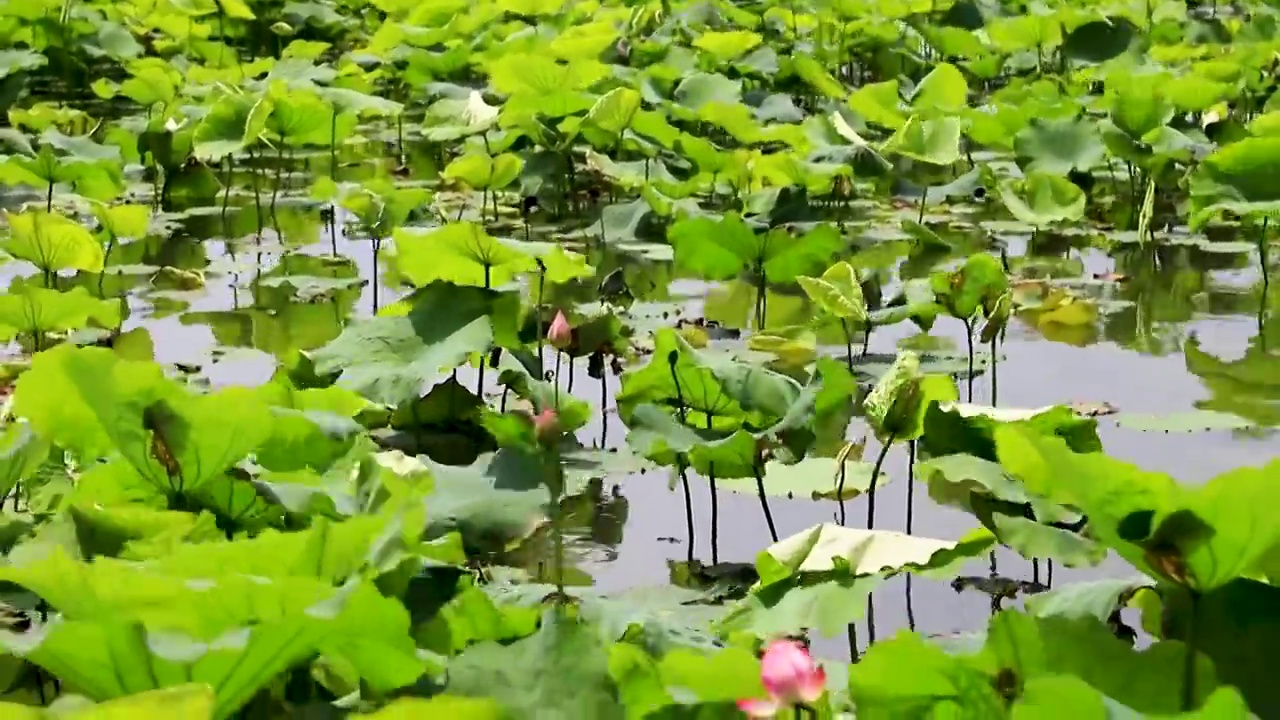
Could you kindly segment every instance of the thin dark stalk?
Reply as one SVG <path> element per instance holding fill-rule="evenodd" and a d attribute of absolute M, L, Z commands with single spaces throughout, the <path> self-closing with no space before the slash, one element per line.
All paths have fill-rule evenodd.
<path fill-rule="evenodd" d="M 754 471 L 758 495 L 760 500 L 772 541 L 776 543 L 779 538 L 772 515 L 765 490 L 762 464 L 757 462 L 754 467 Z"/>
<path fill-rule="evenodd" d="M 115 235 L 110 234 L 104 250 L 103 269 L 99 274 L 98 289 L 100 298 L 104 293 L 104 283 L 107 265 L 116 240 Z"/>
<path fill-rule="evenodd" d="M 868 502 L 867 529 L 874 529 L 875 501 L 875 497 L 878 479 L 884 462 L 888 452 L 893 442 L 894 438 L 891 434 L 885 441 L 878 455 L 873 467 L 868 493 Z"/>
<path fill-rule="evenodd" d="M 571 355 L 568 359 L 567 386 L 566 391 L 572 394 L 575 376 L 575 365 Z"/>
<path fill-rule="evenodd" d="M 872 331 L 872 326 L 868 324 L 864 329 L 864 335 L 861 353 L 862 357 L 866 357 L 869 350 L 869 343 Z"/>
<path fill-rule="evenodd" d="M 847 637 L 850 654 L 850 663 L 856 663 L 859 661 L 859 655 L 856 625 L 850 622 L 847 627 Z"/>
<path fill-rule="evenodd" d="M 258 233 L 260 234 L 263 226 L 261 196 L 257 167 L 251 166 L 255 156 L 250 149 L 248 153 L 249 160 L 251 164 L 250 170 L 256 210 L 257 216 L 256 224 Z"/>
<path fill-rule="evenodd" d="M 1047 568 L 1046 587 L 1052 588 L 1053 584 L 1053 575 L 1054 563 L 1052 558 L 1048 558 L 1046 561 Z"/>
<path fill-rule="evenodd" d="M 913 632 L 916 630 L 916 622 L 913 605 L 913 575 L 907 574 L 905 580 L 906 580 L 905 603 L 909 630 Z"/>
<path fill-rule="evenodd" d="M 602 427 L 600 445 L 602 449 L 606 447 L 608 432 L 608 422 L 607 405 L 608 399 L 607 376 L 602 369 L 600 380 L 600 391 L 601 389 L 600 408 Z"/>
<path fill-rule="evenodd" d="M 331 203 L 330 208 L 330 218 L 329 223 L 331 250 L 334 257 L 338 257 L 337 238 L 337 228 L 336 205 Z"/>
<path fill-rule="evenodd" d="M 908 535 L 912 534 L 913 526 L 914 471 L 914 466 L 916 461 L 917 445 L 916 440 L 911 440 L 908 444 L 909 452 L 906 513 L 906 532 Z"/>
<path fill-rule="evenodd" d="M 282 171 L 284 167 L 284 144 L 282 141 L 277 148 L 276 166 L 274 176 L 274 183 L 270 203 L 270 209 L 273 215 L 273 217 L 276 209 L 278 193 L 281 185 L 281 181 Z"/>
<path fill-rule="evenodd" d="M 46 197 L 46 212 L 51 212 L 53 195 L 54 193 L 54 183 L 51 181 L 49 184 Z"/>
<path fill-rule="evenodd" d="M 873 593 L 868 593 L 867 598 L 867 611 L 868 641 L 868 646 L 876 642 L 875 617 L 874 597 Z"/>
<path fill-rule="evenodd" d="M 1033 573 L 1032 582 L 1035 584 L 1039 584 L 1040 580 L 1040 566 L 1038 558 L 1032 557 L 1032 569 Z"/>
<path fill-rule="evenodd" d="M 920 200 L 917 223 L 922 225 L 924 217 L 927 200 L 928 189 L 926 186 L 922 191 L 922 195 Z"/>
<path fill-rule="evenodd" d="M 371 283 L 373 314 L 377 314 L 379 307 L 379 280 L 378 267 L 381 245 L 381 239 L 375 235 L 372 240 L 373 244 L 373 262 Z"/>
<path fill-rule="evenodd" d="M 688 541 L 687 555 L 687 559 L 690 563 L 694 559 L 695 549 L 695 527 L 693 511 L 691 488 L 684 463 L 681 457 L 678 466 L 678 471 L 680 476 L 683 489 L 686 511 L 686 525 Z"/>
<path fill-rule="evenodd" d="M 226 168 L 223 183 L 224 187 L 223 200 L 221 208 L 221 216 L 224 221 L 228 210 L 229 200 L 234 163 L 234 159 L 232 155 L 226 156 Z"/>
<path fill-rule="evenodd" d="M 711 511 L 711 521 L 712 529 L 711 533 L 712 563 L 717 565 L 718 561 L 718 492 L 714 470 L 714 464 L 709 464 L 708 473 L 710 489 Z M 712 430 L 712 419 L 710 414 L 707 414 L 705 425 L 707 430 Z"/>
<path fill-rule="evenodd" d="M 555 348 L 555 359 L 553 375 L 554 399 L 555 408 L 559 409 L 560 377 L 561 352 Z"/>
<path fill-rule="evenodd" d="M 543 352 L 544 340 L 542 326 L 542 314 L 546 269 L 541 260 L 538 258 L 537 262 L 539 270 L 537 304 L 535 310 L 535 322 L 537 341 L 537 353 L 539 372 L 543 372 Z"/>

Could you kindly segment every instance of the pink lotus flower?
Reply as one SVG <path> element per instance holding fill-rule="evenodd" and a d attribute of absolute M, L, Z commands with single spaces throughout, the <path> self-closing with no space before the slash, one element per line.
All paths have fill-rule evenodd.
<path fill-rule="evenodd" d="M 800 643 L 789 640 L 778 640 L 770 644 L 762 659 L 761 679 L 769 698 L 738 700 L 738 707 L 748 716 L 754 718 L 773 718 L 781 711 L 799 704 L 816 702 L 823 694 L 825 685 L 825 671 L 814 662 L 807 649 Z"/>
<path fill-rule="evenodd" d="M 547 338 L 550 345 L 558 350 L 565 350 L 571 346 L 573 340 L 571 327 L 563 312 L 558 311 L 551 324 L 548 329 Z"/>
<path fill-rule="evenodd" d="M 545 445 L 552 445 L 557 441 L 561 433 L 558 416 L 554 409 L 549 408 L 544 410 L 533 418 L 535 435 L 539 442 Z"/>

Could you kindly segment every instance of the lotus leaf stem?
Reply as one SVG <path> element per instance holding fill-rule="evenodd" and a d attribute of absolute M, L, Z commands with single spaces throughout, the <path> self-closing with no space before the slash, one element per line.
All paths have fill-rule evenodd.
<path fill-rule="evenodd" d="M 868 491 L 868 500 L 867 529 L 874 529 L 875 504 L 875 497 L 878 479 L 884 462 L 888 452 L 894 441 L 894 436 L 891 434 L 885 441 L 880 451 L 874 464 Z"/>
<path fill-rule="evenodd" d="M 771 512 L 764 486 L 763 467 L 761 463 L 757 462 L 753 468 L 756 482 L 757 490 L 771 538 L 774 543 L 778 542 L 779 538 Z"/>

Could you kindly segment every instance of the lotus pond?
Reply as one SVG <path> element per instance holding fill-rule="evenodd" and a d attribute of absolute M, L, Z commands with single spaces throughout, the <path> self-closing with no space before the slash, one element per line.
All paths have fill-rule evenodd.
<path fill-rule="evenodd" d="M 3 364 L 0 368 L 0 700 L 5 718 L 803 718 L 1280 717 L 1280 514 L 1280 293 L 1269 291 L 1280 202 L 1280 10 L 1248 2 L 936 0 L 14 0 L 0 5 L 0 177 Z"/>

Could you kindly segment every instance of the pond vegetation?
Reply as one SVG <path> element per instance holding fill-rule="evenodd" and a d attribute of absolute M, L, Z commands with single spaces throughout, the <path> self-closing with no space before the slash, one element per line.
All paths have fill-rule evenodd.
<path fill-rule="evenodd" d="M 930 0 L 26 0 L 0 7 L 0 200 L 3 204 L 0 389 L 0 705 L 6 718 L 794 718 L 1280 717 L 1280 459 L 1280 294 L 1271 289 L 1280 201 L 1280 11 L 1263 2 Z M 622 538 L 659 559 L 654 580 Z M 934 599 L 918 620 L 916 591 Z"/>

